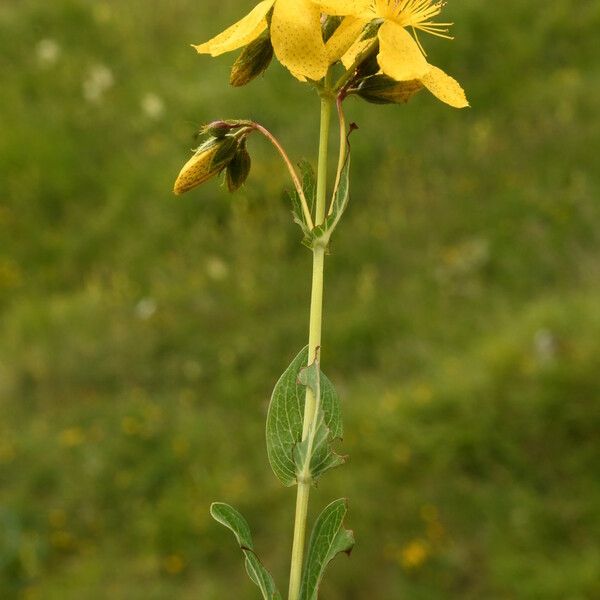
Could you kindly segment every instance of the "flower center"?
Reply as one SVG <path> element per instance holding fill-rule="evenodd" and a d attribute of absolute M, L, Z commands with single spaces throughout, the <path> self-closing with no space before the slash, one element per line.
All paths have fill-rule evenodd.
<path fill-rule="evenodd" d="M 446 2 L 439 0 L 374 0 L 376 14 L 382 18 L 390 20 L 395 22 L 403 27 L 411 27 L 413 30 L 417 29 L 436 36 L 448 39 L 453 39 L 448 33 L 448 29 L 453 23 L 442 23 L 431 20 L 440 14 Z"/>

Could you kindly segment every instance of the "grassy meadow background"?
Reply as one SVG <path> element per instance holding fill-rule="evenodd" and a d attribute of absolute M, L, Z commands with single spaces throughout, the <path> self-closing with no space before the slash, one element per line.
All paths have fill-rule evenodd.
<path fill-rule="evenodd" d="M 286 589 L 295 490 L 282 489 L 266 462 L 263 431 L 268 399 L 274 382 L 306 340 L 311 260 L 292 221 L 284 191 L 288 183 L 278 157 L 260 139 L 252 140 L 253 172 L 244 190 L 230 197 L 216 181 L 179 199 L 171 194 L 173 179 L 195 144 L 194 133 L 202 123 L 221 117 L 252 117 L 279 134 L 295 159 L 316 156 L 318 98 L 275 64 L 262 79 L 239 91 L 226 85 L 233 54 L 217 59 L 197 56 L 191 48 L 249 10 L 251 0 L 2 0 L 0 12 L 0 598 L 35 600 L 257 599 L 232 536 L 208 517 L 209 502 L 219 499 L 237 505 L 250 521 L 261 557 Z M 336 384 L 344 403 L 348 465 L 326 477 L 312 495 L 312 515 L 335 497 L 348 496 L 357 545 L 351 558 L 336 559 L 322 588 L 323 600 L 589 600 L 600 597 L 600 169 L 600 67 L 598 52 L 600 4 L 592 0 L 521 1 L 454 0 L 446 8 L 456 41 L 425 39 L 431 60 L 461 80 L 474 108 L 456 112 L 422 92 L 408 106 L 378 107 L 350 99 L 347 116 L 361 127 L 353 136 L 353 195 L 348 215 L 335 237 L 327 264 L 323 367 Z"/>

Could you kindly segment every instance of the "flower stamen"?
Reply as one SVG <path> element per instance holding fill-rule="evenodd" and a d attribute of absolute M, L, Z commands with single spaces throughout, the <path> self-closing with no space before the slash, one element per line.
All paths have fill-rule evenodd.
<path fill-rule="evenodd" d="M 449 35 L 449 28 L 454 24 L 449 22 L 438 22 L 431 20 L 435 17 L 440 14 L 446 3 L 441 0 L 433 2 L 433 0 L 388 0 L 388 9 L 393 20 L 400 25 L 404 27 L 410 27 L 415 35 L 415 38 L 420 48 L 422 47 L 416 35 L 416 30 L 420 30 L 431 35 L 451 40 L 453 37 Z"/>

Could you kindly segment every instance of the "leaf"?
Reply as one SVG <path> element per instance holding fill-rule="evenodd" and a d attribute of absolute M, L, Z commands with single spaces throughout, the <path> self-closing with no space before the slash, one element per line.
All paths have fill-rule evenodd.
<path fill-rule="evenodd" d="M 300 443 L 295 447 L 293 455 L 298 475 L 302 474 L 310 457 L 309 477 L 314 482 L 325 472 L 346 462 L 346 457 L 339 455 L 331 449 L 332 436 L 329 429 L 325 423 L 324 413 L 321 408 L 317 418 L 316 433 L 311 446 L 308 438 Z"/>
<path fill-rule="evenodd" d="M 355 542 L 352 531 L 343 528 L 343 521 L 347 511 L 346 499 L 340 499 L 333 502 L 326 507 L 315 522 L 309 543 L 306 563 L 304 568 L 300 594 L 300 600 L 317 600 L 319 586 L 327 566 L 336 555 L 342 552 L 350 554 Z"/>
<path fill-rule="evenodd" d="M 310 239 L 310 230 L 305 220 L 304 213 L 301 202 L 300 198 L 296 190 L 287 192 L 292 203 L 292 213 L 294 222 L 298 224 L 301 229 L 305 239 Z"/>
<path fill-rule="evenodd" d="M 311 213 L 314 207 L 316 196 L 316 176 L 312 166 L 307 160 L 301 160 L 298 165 L 300 172 L 301 185 Z M 295 221 L 301 228 L 306 241 L 310 238 L 311 230 L 306 222 L 300 197 L 296 189 L 289 192 L 292 203 L 292 213 Z"/>
<path fill-rule="evenodd" d="M 345 458 L 335 453 L 331 448 L 332 437 L 331 432 L 325 421 L 325 415 L 321 405 L 321 381 L 319 363 L 315 360 L 311 365 L 301 370 L 298 379 L 301 384 L 311 388 L 315 398 L 318 409 L 316 420 L 306 439 L 302 441 L 294 448 L 293 455 L 298 476 L 309 477 L 315 482 L 325 471 L 345 463 Z"/>
<path fill-rule="evenodd" d="M 294 448 L 302 442 L 303 421 L 306 387 L 298 380 L 300 373 L 306 366 L 308 358 L 308 347 L 304 347 L 277 381 L 272 394 L 267 417 L 266 436 L 268 458 L 274 473 L 285 486 L 295 485 L 297 466 L 294 457 Z M 328 429 L 328 441 L 342 437 L 343 431 L 340 402 L 332 383 L 324 374 L 320 372 L 321 404 L 324 424 Z"/>
<path fill-rule="evenodd" d="M 246 570 L 251 580 L 258 586 L 262 593 L 264 600 L 282 600 L 272 577 L 265 567 L 262 564 L 254 551 L 250 528 L 244 517 L 234 508 L 227 504 L 215 502 L 211 505 L 210 510 L 211 516 L 217 521 L 229 529 L 233 532 L 244 554 Z"/>
<path fill-rule="evenodd" d="M 350 154 L 348 154 L 340 176 L 340 180 L 334 195 L 331 213 L 327 216 L 323 224 L 316 227 L 310 232 L 309 241 L 309 247 L 313 248 L 317 245 L 327 247 L 330 241 L 331 236 L 336 228 L 348 205 L 349 201 Z"/>
<path fill-rule="evenodd" d="M 311 212 L 313 211 L 316 200 L 316 175 L 312 164 L 308 161 L 303 159 L 298 164 L 300 172 L 302 187 Z"/>

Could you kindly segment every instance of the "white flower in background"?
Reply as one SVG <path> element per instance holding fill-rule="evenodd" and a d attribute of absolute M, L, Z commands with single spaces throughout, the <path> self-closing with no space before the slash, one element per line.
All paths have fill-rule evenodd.
<path fill-rule="evenodd" d="M 157 309 L 157 303 L 153 298 L 147 297 L 141 299 L 137 304 L 135 308 L 135 313 L 137 317 L 141 320 L 148 320 L 155 314 Z"/>
<path fill-rule="evenodd" d="M 103 95 L 114 85 L 114 77 L 112 71 L 107 67 L 103 65 L 95 65 L 89 71 L 86 78 L 83 83 L 83 94 L 85 99 L 90 102 L 96 103 L 102 100 Z"/>
<path fill-rule="evenodd" d="M 54 65 L 60 57 L 61 51 L 60 45 L 54 39 L 42 39 L 36 46 L 36 56 L 39 64 L 46 67 Z"/>
<path fill-rule="evenodd" d="M 227 264 L 220 258 L 216 256 L 212 256 L 207 259 L 206 264 L 206 271 L 209 278 L 215 281 L 222 281 L 228 276 L 229 272 L 229 268 Z"/>
<path fill-rule="evenodd" d="M 161 97 L 154 93 L 146 93 L 141 100 L 141 108 L 145 115 L 151 119 L 157 120 L 161 118 L 165 111 L 165 104 Z"/>

